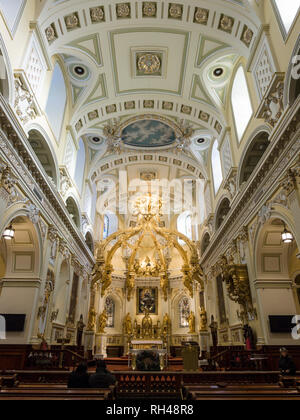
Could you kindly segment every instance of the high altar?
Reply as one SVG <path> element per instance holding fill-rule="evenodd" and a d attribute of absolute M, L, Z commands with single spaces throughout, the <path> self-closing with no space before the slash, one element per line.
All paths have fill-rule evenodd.
<path fill-rule="evenodd" d="M 86 336 L 86 347 L 105 357 L 111 349 L 122 348 L 124 355 L 129 355 L 129 359 L 134 358 L 139 351 L 150 350 L 158 353 L 165 364 L 172 348 L 179 348 L 185 340 L 200 343 L 202 350 L 208 349 L 208 326 L 206 315 L 203 276 L 199 261 L 197 245 L 175 230 L 165 228 L 161 218 L 162 200 L 149 194 L 137 198 L 134 204 L 134 214 L 137 220 L 130 228 L 116 232 L 97 246 L 97 262 L 93 272 L 91 291 L 89 317 Z"/>

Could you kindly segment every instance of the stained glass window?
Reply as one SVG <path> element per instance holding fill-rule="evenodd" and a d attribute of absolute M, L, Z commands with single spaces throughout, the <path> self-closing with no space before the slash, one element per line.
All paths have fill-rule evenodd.
<path fill-rule="evenodd" d="M 189 300 L 187 297 L 183 297 L 179 302 L 179 320 L 180 328 L 185 328 L 189 326 L 188 320 L 190 313 L 190 305 Z"/>
<path fill-rule="evenodd" d="M 113 299 L 108 297 L 107 299 L 106 297 L 105 307 L 107 314 L 107 328 L 114 328 L 115 309 L 115 304 L 113 300 Z"/>

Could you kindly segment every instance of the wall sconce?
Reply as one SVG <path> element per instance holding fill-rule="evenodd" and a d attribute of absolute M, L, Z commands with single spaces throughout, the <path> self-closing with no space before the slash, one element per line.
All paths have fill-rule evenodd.
<path fill-rule="evenodd" d="M 7 240 L 12 240 L 14 238 L 15 234 L 15 228 L 14 230 L 12 224 L 10 224 L 10 226 L 5 229 L 3 234 L 3 238 Z"/>
<path fill-rule="evenodd" d="M 291 232 L 287 230 L 286 225 L 284 225 L 284 230 L 281 235 L 282 241 L 283 243 L 288 244 L 293 242 L 294 238 Z"/>

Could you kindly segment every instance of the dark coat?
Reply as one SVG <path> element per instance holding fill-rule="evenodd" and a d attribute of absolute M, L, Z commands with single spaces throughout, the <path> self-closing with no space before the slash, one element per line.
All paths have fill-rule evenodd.
<path fill-rule="evenodd" d="M 77 388 L 89 388 L 89 374 L 87 373 L 80 374 L 76 372 L 72 372 L 69 376 L 68 384 L 68 388 L 72 389 Z"/>
<path fill-rule="evenodd" d="M 97 370 L 96 373 L 91 375 L 89 380 L 89 384 L 90 388 L 95 388 L 102 389 L 109 388 L 109 386 L 114 385 L 116 382 L 116 377 L 106 370 Z"/>
<path fill-rule="evenodd" d="M 279 363 L 279 368 L 282 374 L 289 375 L 295 375 L 296 373 L 296 368 L 295 364 L 293 360 L 290 356 L 285 356 L 287 357 L 281 357 Z"/>

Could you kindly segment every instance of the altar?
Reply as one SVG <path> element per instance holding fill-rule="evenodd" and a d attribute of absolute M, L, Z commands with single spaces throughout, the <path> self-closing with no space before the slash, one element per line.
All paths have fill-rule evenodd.
<path fill-rule="evenodd" d="M 150 357 L 155 364 L 155 358 L 159 366 L 160 370 L 164 370 L 168 365 L 168 353 L 166 348 L 164 348 L 164 342 L 161 340 L 132 340 L 131 343 L 128 355 L 128 367 L 132 367 L 134 371 L 139 368 L 138 363 L 138 356 L 144 356 L 145 358 Z"/>
<path fill-rule="evenodd" d="M 164 344 L 162 340 L 133 340 L 132 339 L 131 344 L 132 349 L 136 350 L 163 349 Z"/>

